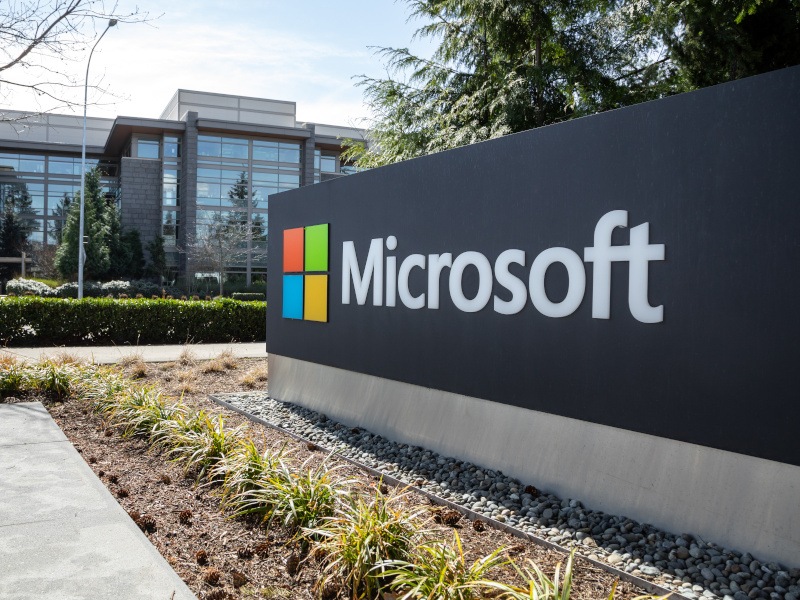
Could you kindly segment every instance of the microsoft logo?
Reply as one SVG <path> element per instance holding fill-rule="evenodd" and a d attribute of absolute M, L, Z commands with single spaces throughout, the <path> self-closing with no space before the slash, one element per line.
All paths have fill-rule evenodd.
<path fill-rule="evenodd" d="M 323 322 L 327 322 L 328 309 L 328 224 L 317 225 L 284 230 L 283 249 L 283 318 Z"/>

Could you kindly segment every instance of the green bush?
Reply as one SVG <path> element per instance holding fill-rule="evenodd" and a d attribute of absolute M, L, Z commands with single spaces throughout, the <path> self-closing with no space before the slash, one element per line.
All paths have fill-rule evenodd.
<path fill-rule="evenodd" d="M 74 282 L 68 282 L 59 286 L 53 290 L 55 295 L 60 298 L 72 298 L 77 299 L 78 295 L 78 284 Z M 98 297 L 102 295 L 102 289 L 99 283 L 91 281 L 84 281 L 84 297 Z"/>
<path fill-rule="evenodd" d="M 265 340 L 265 302 L 243 302 L 226 299 L 211 301 L 182 302 L 178 300 L 142 299 L 115 300 L 104 298 L 86 298 L 79 300 L 27 296 L 3 299 L 0 303 L 0 343 L 13 346 L 85 345 L 100 344 L 130 344 L 204 343 Z"/>
<path fill-rule="evenodd" d="M 263 293 L 236 292 L 231 295 L 232 299 L 242 301 L 265 301 L 265 294 Z"/>

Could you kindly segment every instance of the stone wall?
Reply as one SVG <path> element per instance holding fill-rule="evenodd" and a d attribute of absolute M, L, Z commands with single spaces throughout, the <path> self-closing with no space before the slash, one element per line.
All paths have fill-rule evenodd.
<path fill-rule="evenodd" d="M 161 231 L 162 164 L 159 160 L 124 157 L 121 160 L 120 178 L 121 200 L 121 222 L 123 227 L 127 229 L 137 229 L 140 233 L 142 244 L 145 248 Z"/>

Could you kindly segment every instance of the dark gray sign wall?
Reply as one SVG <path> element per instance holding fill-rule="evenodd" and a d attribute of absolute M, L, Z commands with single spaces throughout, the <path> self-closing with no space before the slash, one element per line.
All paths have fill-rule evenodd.
<path fill-rule="evenodd" d="M 284 193 L 271 200 L 267 329 L 267 352 L 560 415 L 793 464 L 800 465 L 800 319 L 797 313 L 800 268 L 800 66 L 753 78 L 516 135 Z M 342 304 L 343 242 L 352 241 L 363 273 L 371 239 L 383 238 L 383 257 L 395 256 L 398 267 L 407 256 L 479 251 L 492 263 L 506 249 L 524 250 L 525 265 L 511 264 L 509 270 L 527 285 L 533 259 L 550 247 L 564 247 L 584 259 L 584 249 L 593 246 L 597 221 L 615 209 L 627 211 L 628 227 L 613 229 L 612 245 L 628 246 L 633 227 L 649 222 L 649 245 L 664 245 L 664 259 L 648 262 L 648 305 L 663 306 L 663 322 L 645 323 L 634 318 L 628 304 L 629 262 L 611 262 L 610 319 L 593 318 L 593 263 L 584 261 L 585 291 L 577 310 L 559 319 L 543 315 L 528 298 L 522 311 L 509 315 L 495 312 L 492 299 L 479 312 L 467 313 L 455 307 L 448 288 L 450 269 L 441 270 L 439 309 L 408 309 L 398 298 L 395 307 L 373 306 L 372 288 L 364 305 L 357 304 L 351 282 L 351 304 Z M 329 323 L 282 319 L 282 230 L 321 223 L 330 223 Z M 558 304 L 568 292 L 567 269 L 556 263 L 546 271 L 545 288 L 550 301 Z M 427 292 L 427 270 L 413 268 L 408 279 L 412 296 Z M 466 266 L 462 292 L 470 299 L 478 292 L 478 268 Z M 512 294 L 495 280 L 492 295 L 508 301 Z M 388 236 L 397 237 L 396 250 L 385 249 Z"/>

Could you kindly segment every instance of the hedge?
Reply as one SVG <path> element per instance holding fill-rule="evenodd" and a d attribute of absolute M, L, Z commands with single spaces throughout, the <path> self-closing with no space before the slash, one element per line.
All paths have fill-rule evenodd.
<path fill-rule="evenodd" d="M 80 300 L 27 296 L 23 297 L 10 297 L 0 300 L 0 344 L 14 346 L 121 344 L 214 343 L 265 341 L 265 320 L 266 302 L 242 302 L 228 299 L 188 302 L 178 300 L 85 298 Z"/>

